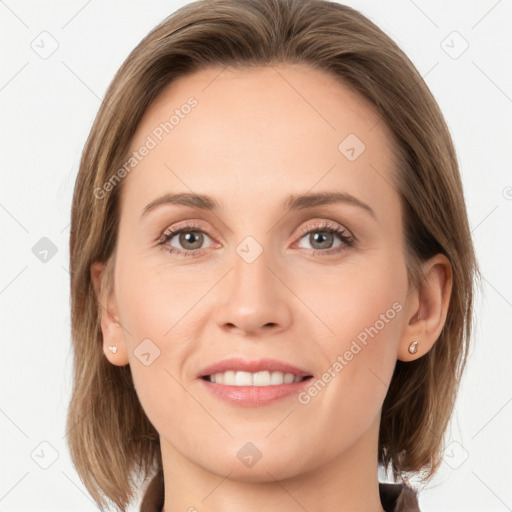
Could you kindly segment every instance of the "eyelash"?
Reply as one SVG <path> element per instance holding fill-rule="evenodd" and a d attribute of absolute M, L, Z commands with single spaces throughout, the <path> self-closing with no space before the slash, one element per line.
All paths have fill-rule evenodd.
<path fill-rule="evenodd" d="M 339 240 L 345 244 L 345 247 L 339 247 L 332 249 L 321 250 L 317 249 L 309 249 L 315 257 L 319 253 L 322 255 L 328 255 L 335 254 L 354 246 L 356 241 L 355 237 L 351 236 L 348 231 L 334 224 L 325 221 L 321 225 L 308 229 L 301 230 L 300 239 L 302 239 L 305 235 L 316 232 L 328 233 L 332 233 L 338 236 Z M 166 229 L 159 238 L 158 244 L 163 246 L 176 235 L 185 232 L 199 232 L 206 234 L 199 225 L 193 224 L 186 224 L 185 226 L 173 227 Z M 172 254 L 180 256 L 198 256 L 201 250 L 182 250 L 174 247 L 166 246 L 165 250 Z"/>

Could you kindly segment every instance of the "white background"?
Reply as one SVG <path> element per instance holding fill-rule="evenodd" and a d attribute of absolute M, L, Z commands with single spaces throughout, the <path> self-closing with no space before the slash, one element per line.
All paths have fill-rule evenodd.
<path fill-rule="evenodd" d="M 102 97 L 116 70 L 144 35 L 186 1 L 119 2 L 94 0 L 33 2 L 0 0 L 0 48 L 1 161 L 0 216 L 2 243 L 0 274 L 1 343 L 0 372 L 0 511 L 97 511 L 72 466 L 65 443 L 65 417 L 71 389 L 71 368 L 69 298 L 69 228 L 72 193 L 81 152 Z M 512 283 L 510 267 L 512 248 L 512 178 L 510 154 L 512 135 L 512 0 L 450 1 L 398 0 L 394 1 L 346 1 L 372 19 L 401 46 L 425 78 L 443 112 L 454 139 L 462 173 L 472 233 L 485 280 L 483 294 L 477 295 L 475 337 L 468 368 L 450 427 L 443 467 L 430 485 L 420 489 L 421 512 L 489 511 L 504 512 L 512 509 L 511 433 L 512 399 L 510 319 L 512 315 Z M 59 44 L 55 52 L 44 60 L 32 48 L 44 30 Z M 42 237 L 48 237 L 56 247 L 57 253 L 43 264 L 31 250 Z M 464 48 L 464 39 L 470 47 L 457 58 L 452 58 Z M 45 470 L 37 464 L 50 464 L 53 455 L 57 459 Z"/>

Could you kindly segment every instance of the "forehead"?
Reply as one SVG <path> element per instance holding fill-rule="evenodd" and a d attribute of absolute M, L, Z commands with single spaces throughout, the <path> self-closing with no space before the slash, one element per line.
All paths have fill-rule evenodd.
<path fill-rule="evenodd" d="M 343 189 L 370 202 L 380 199 L 382 210 L 391 201 L 397 201 L 396 193 L 390 185 L 394 164 L 388 128 L 368 101 L 328 73 L 301 65 L 280 65 L 256 68 L 228 69 L 213 67 L 176 79 L 163 90 L 144 115 L 132 140 L 130 154 L 144 146 L 150 147 L 125 179 L 122 201 L 140 210 L 158 195 L 170 191 L 203 193 L 244 204 L 249 197 L 264 198 L 268 201 L 312 189 L 325 190 Z"/>

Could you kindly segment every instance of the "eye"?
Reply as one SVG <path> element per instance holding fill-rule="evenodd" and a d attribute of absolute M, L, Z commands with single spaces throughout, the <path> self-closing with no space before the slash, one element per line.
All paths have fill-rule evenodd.
<path fill-rule="evenodd" d="M 346 230 L 338 225 L 325 222 L 323 224 L 314 226 L 306 225 L 301 231 L 301 237 L 299 242 L 305 239 L 312 247 L 306 249 L 312 251 L 313 255 L 321 254 L 326 255 L 337 253 L 355 245 L 355 238 Z M 185 226 L 171 227 L 165 230 L 160 237 L 158 241 L 159 245 L 164 246 L 169 253 L 181 256 L 200 256 L 202 247 L 206 239 L 211 239 L 199 225 L 193 224 L 186 224 Z M 177 247 L 171 243 L 176 238 Z M 337 239 L 339 244 L 333 247 Z"/>
<path fill-rule="evenodd" d="M 352 247 L 355 243 L 354 237 L 346 230 L 340 226 L 335 224 L 330 224 L 329 222 L 325 222 L 321 225 L 312 227 L 310 226 L 305 226 L 301 233 L 303 235 L 300 240 L 305 239 L 312 246 L 311 249 L 314 255 L 319 253 L 327 255 L 340 252 L 344 250 L 348 247 Z M 336 239 L 340 242 L 339 245 L 333 247 L 333 245 L 336 241 Z"/>
<path fill-rule="evenodd" d="M 194 256 L 199 254 L 198 249 L 201 249 L 204 242 L 205 238 L 211 238 L 200 228 L 202 227 L 192 224 L 188 224 L 185 226 L 168 228 L 161 236 L 159 239 L 159 244 L 164 245 L 168 252 L 182 256 Z M 168 243 L 172 241 L 175 237 L 181 248 L 180 248 Z"/>

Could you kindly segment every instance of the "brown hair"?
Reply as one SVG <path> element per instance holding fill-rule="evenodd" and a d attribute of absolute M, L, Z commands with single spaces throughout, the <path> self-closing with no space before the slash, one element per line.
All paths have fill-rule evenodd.
<path fill-rule="evenodd" d="M 327 0 L 211 0 L 194 2 L 179 9 L 150 32 L 130 54 L 111 82 L 91 130 L 82 155 L 73 197 L 70 244 L 72 342 L 74 351 L 74 382 L 67 423 L 69 452 L 82 481 L 101 509 L 109 498 L 122 510 L 133 497 L 134 474 L 147 476 L 162 465 L 158 433 L 146 417 L 134 388 L 129 365 L 121 367 L 110 364 L 103 353 L 99 314 L 101 310 L 91 282 L 90 265 L 96 261 L 106 262 L 106 286 L 115 286 L 111 281 L 119 219 L 119 199 L 122 189 L 122 181 L 100 200 L 93 192 L 104 185 L 122 165 L 141 117 L 164 87 L 177 78 L 206 67 L 217 66 L 247 67 L 272 65 L 277 63 L 304 64 L 329 73 L 370 101 L 392 132 L 397 164 L 394 186 L 400 195 L 405 226 L 406 258 L 410 283 L 417 287 L 422 279 L 419 263 L 440 252 L 446 255 L 452 266 L 453 288 L 446 322 L 438 340 L 427 354 L 411 362 L 398 361 L 383 405 L 378 450 L 380 464 L 392 467 L 394 479 L 404 478 L 406 472 L 428 471 L 424 478 L 430 478 L 439 467 L 443 439 L 466 362 L 472 326 L 473 284 L 479 272 L 470 233 L 460 175 L 451 136 L 437 104 L 424 81 L 402 50 L 379 28 L 356 10 Z"/>

